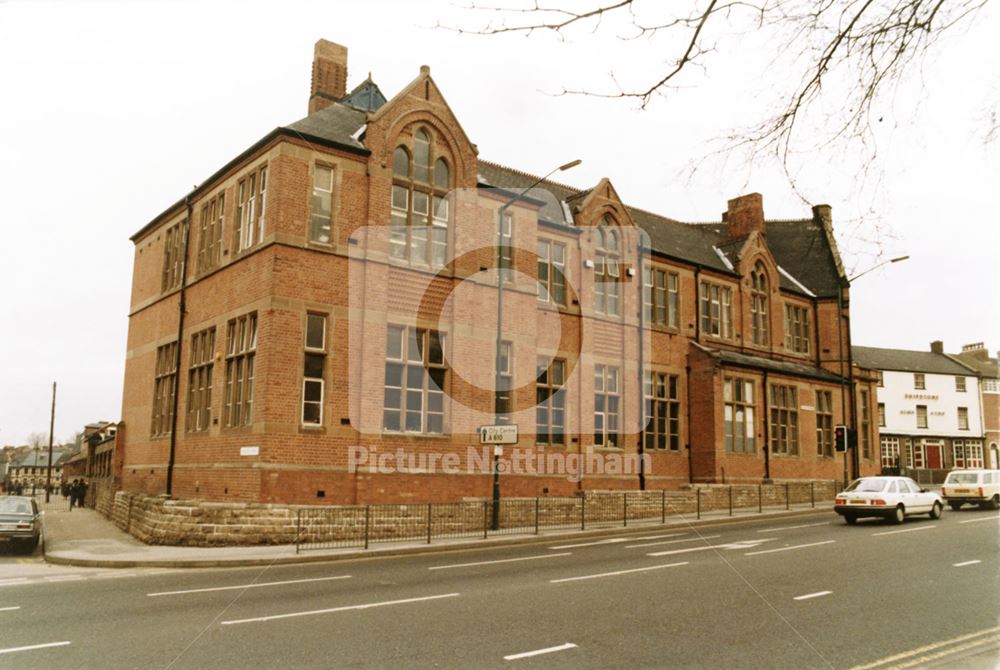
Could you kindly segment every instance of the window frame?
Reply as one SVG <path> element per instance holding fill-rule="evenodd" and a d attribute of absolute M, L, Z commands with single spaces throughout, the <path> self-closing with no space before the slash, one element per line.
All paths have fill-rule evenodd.
<path fill-rule="evenodd" d="M 551 304 L 561 307 L 567 306 L 566 273 L 567 246 L 561 242 L 539 237 L 536 244 L 537 268 L 537 297 L 540 302 Z M 556 260 L 556 250 L 561 249 L 562 261 Z M 543 279 L 543 267 L 545 271 Z"/>
<path fill-rule="evenodd" d="M 816 394 L 817 455 L 830 458 L 834 458 L 833 410 L 832 391 L 817 389 Z"/>
<path fill-rule="evenodd" d="M 259 326 L 257 312 L 253 311 L 231 319 L 227 323 L 225 358 L 226 382 L 224 390 L 223 424 L 226 429 L 236 429 L 252 425 L 255 400 L 255 359 L 257 350 Z"/>
<path fill-rule="evenodd" d="M 725 376 L 723 380 L 724 440 L 724 449 L 728 453 L 756 454 L 757 382 L 751 378 L 736 376 Z M 741 428 L 742 435 L 737 435 L 737 427 Z"/>
<path fill-rule="evenodd" d="M 812 327 L 809 307 L 790 302 L 785 302 L 785 350 L 798 354 L 809 355 L 811 351 Z"/>
<path fill-rule="evenodd" d="M 386 328 L 386 342 L 382 432 L 388 434 L 443 436 L 448 434 L 447 398 L 449 374 L 445 352 L 447 344 L 447 334 L 442 331 L 412 326 L 389 323 Z M 390 385 L 390 370 L 394 367 L 399 369 L 399 386 Z M 398 391 L 399 401 L 398 407 L 390 406 L 385 399 L 394 391 Z M 419 410 L 412 409 L 409 403 L 413 393 L 419 393 Z M 408 421 L 415 412 L 418 416 L 420 426 L 416 428 L 408 428 Z M 399 357 L 391 357 L 392 341 L 399 339 Z M 420 386 L 411 385 L 411 370 L 419 371 Z M 391 428 L 389 418 L 394 412 L 397 416 L 398 426 Z M 431 419 L 437 417 L 441 430 L 434 430 L 431 426 Z M 432 358 L 432 351 L 440 352 L 440 361 Z M 441 384 L 437 383 L 432 376 L 436 373 L 441 377 Z M 439 404 L 441 409 L 431 410 L 432 404 Z M 393 336 L 394 332 L 400 333 L 398 339 Z M 412 346 L 416 346 L 417 352 L 411 352 Z"/>
<path fill-rule="evenodd" d="M 750 309 L 751 319 L 752 343 L 757 346 L 769 346 L 770 342 L 769 333 L 769 317 L 768 300 L 769 294 L 767 274 L 762 263 L 758 260 L 751 274 Z"/>
<path fill-rule="evenodd" d="M 327 350 L 327 335 L 329 314 L 310 311 L 306 312 L 303 342 L 303 369 L 300 414 L 300 426 L 307 428 L 319 428 L 324 425 L 325 385 Z M 320 323 L 322 328 L 319 347 L 310 343 L 311 334 L 310 325 L 315 322 Z M 310 367 L 309 361 L 318 359 L 320 364 L 320 372 L 319 376 L 308 374 Z M 315 408 L 316 421 L 307 420 L 307 408 Z M 310 399 L 309 389 L 318 386 L 318 399 Z"/>
<path fill-rule="evenodd" d="M 622 400 L 621 377 L 620 368 L 613 365 L 595 364 L 594 369 L 594 447 L 616 449 L 623 448 L 620 421 Z"/>
<path fill-rule="evenodd" d="M 177 340 L 157 347 L 154 369 L 154 386 L 150 432 L 150 437 L 163 437 L 171 434 L 173 424 L 174 398 L 177 392 L 177 375 L 178 371 L 177 350 Z"/>
<path fill-rule="evenodd" d="M 648 370 L 644 376 L 643 386 L 645 407 L 644 448 L 659 451 L 680 452 L 681 421 L 680 381 L 678 375 L 652 370 Z"/>
<path fill-rule="evenodd" d="M 702 280 L 699 285 L 699 315 L 702 335 L 718 339 L 732 340 L 734 336 L 732 308 L 732 287 L 725 285 Z"/>
<path fill-rule="evenodd" d="M 540 356 L 536 361 L 536 401 L 535 436 L 536 446 L 564 447 L 568 446 L 566 430 L 568 411 L 566 405 L 566 359 L 556 357 L 549 359 Z M 561 416 L 561 421 L 556 421 L 555 416 Z M 544 413 L 545 421 L 540 420 Z"/>
<path fill-rule="evenodd" d="M 236 209 L 233 240 L 233 257 L 241 255 L 260 245 L 264 235 L 266 215 L 266 197 L 268 164 L 265 163 L 247 172 L 238 180 L 236 188 Z"/>
<path fill-rule="evenodd" d="M 205 432 L 212 426 L 212 395 L 213 387 L 216 335 L 215 325 L 194 333 L 191 337 L 191 347 L 189 356 L 188 379 L 188 395 L 185 432 Z"/>
<path fill-rule="evenodd" d="M 450 207 L 448 196 L 455 178 L 452 157 L 434 143 L 434 133 L 429 126 L 421 124 L 413 130 L 411 146 L 402 141 L 392 149 L 390 203 L 390 234 L 387 255 L 391 263 L 415 267 L 438 268 L 446 266 L 450 220 Z M 418 166 L 417 143 L 424 141 L 421 136 L 427 137 L 427 166 Z M 427 211 L 420 212 L 416 210 L 417 195 L 426 200 Z M 406 174 L 400 173 L 397 156 L 406 156 Z M 406 193 L 402 207 L 397 206 L 396 195 Z M 426 170 L 426 179 L 417 176 L 418 167 L 421 171 Z M 447 173 L 444 181 L 438 178 L 442 168 Z M 422 256 L 413 255 L 419 247 Z"/>
<path fill-rule="evenodd" d="M 770 453 L 788 457 L 795 457 L 799 455 L 799 438 L 800 426 L 798 412 L 798 387 L 790 384 L 770 384 L 769 389 L 769 398 L 770 420 L 769 429 Z"/>

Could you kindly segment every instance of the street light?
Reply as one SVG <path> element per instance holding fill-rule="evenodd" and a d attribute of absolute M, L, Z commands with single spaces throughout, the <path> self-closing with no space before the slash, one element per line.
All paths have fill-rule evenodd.
<path fill-rule="evenodd" d="M 503 319 L 503 287 L 505 276 L 504 260 L 505 254 L 504 220 L 507 209 L 520 200 L 531 190 L 557 172 L 566 171 L 583 163 L 580 158 L 557 167 L 518 193 L 499 208 L 497 230 L 497 269 L 498 273 L 497 292 L 497 311 L 495 356 L 494 424 L 499 424 L 501 420 L 501 390 L 502 382 L 501 365 L 503 341 L 502 325 Z M 492 517 L 492 530 L 499 530 L 500 474 L 500 449 L 495 447 L 493 464 Z"/>
<path fill-rule="evenodd" d="M 838 356 L 840 364 L 841 410 L 841 420 L 846 424 L 846 399 L 845 380 L 843 334 L 843 291 L 845 287 L 842 283 L 838 288 L 837 298 L 838 318 Z M 883 261 L 849 278 L 844 278 L 847 286 L 853 281 L 873 271 L 886 265 L 900 262 L 909 259 L 909 255 L 905 255 Z M 844 487 L 848 482 L 848 451 L 845 447 L 844 456 Z M 857 444 L 855 444 L 854 452 L 855 472 L 857 472 Z M 851 424 L 857 435 L 857 427 L 852 420 Z M 853 371 L 852 374 L 852 390 L 853 388 Z"/>

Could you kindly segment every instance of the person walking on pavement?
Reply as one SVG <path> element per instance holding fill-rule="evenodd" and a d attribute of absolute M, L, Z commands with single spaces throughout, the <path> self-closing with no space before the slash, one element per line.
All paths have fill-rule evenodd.
<path fill-rule="evenodd" d="M 78 486 L 79 480 L 75 478 L 69 486 L 69 508 L 71 512 L 77 501 L 78 490 Z"/>
<path fill-rule="evenodd" d="M 85 479 L 80 479 L 80 486 L 78 496 L 78 507 L 85 507 L 86 492 L 88 487 L 87 483 Z"/>

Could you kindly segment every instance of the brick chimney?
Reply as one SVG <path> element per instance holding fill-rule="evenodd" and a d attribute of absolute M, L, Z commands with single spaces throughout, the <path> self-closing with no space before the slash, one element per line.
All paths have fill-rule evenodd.
<path fill-rule="evenodd" d="M 939 340 L 931 342 L 930 347 L 932 353 L 943 354 L 944 350 L 943 341 Z"/>
<path fill-rule="evenodd" d="M 977 342 L 971 344 L 963 345 L 961 350 L 963 354 L 970 354 L 975 359 L 985 361 L 989 359 L 988 351 L 986 348 L 985 343 L 981 342 Z"/>
<path fill-rule="evenodd" d="M 345 97 L 346 93 L 348 51 L 346 47 L 320 38 L 315 45 L 310 98 L 308 108 L 309 115 L 316 112 Z"/>
<path fill-rule="evenodd" d="M 729 239 L 735 239 L 744 237 L 755 231 L 764 233 L 764 216 L 762 198 L 761 193 L 750 193 L 727 201 L 728 209 L 723 216 L 723 221 L 727 223 L 727 231 Z"/>

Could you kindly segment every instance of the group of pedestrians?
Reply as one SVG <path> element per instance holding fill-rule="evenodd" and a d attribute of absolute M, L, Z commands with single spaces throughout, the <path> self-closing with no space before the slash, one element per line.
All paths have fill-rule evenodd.
<path fill-rule="evenodd" d="M 68 498 L 70 511 L 75 507 L 83 507 L 88 486 L 85 480 L 77 478 L 70 483 L 63 482 L 62 487 L 62 494 L 64 498 Z"/>

